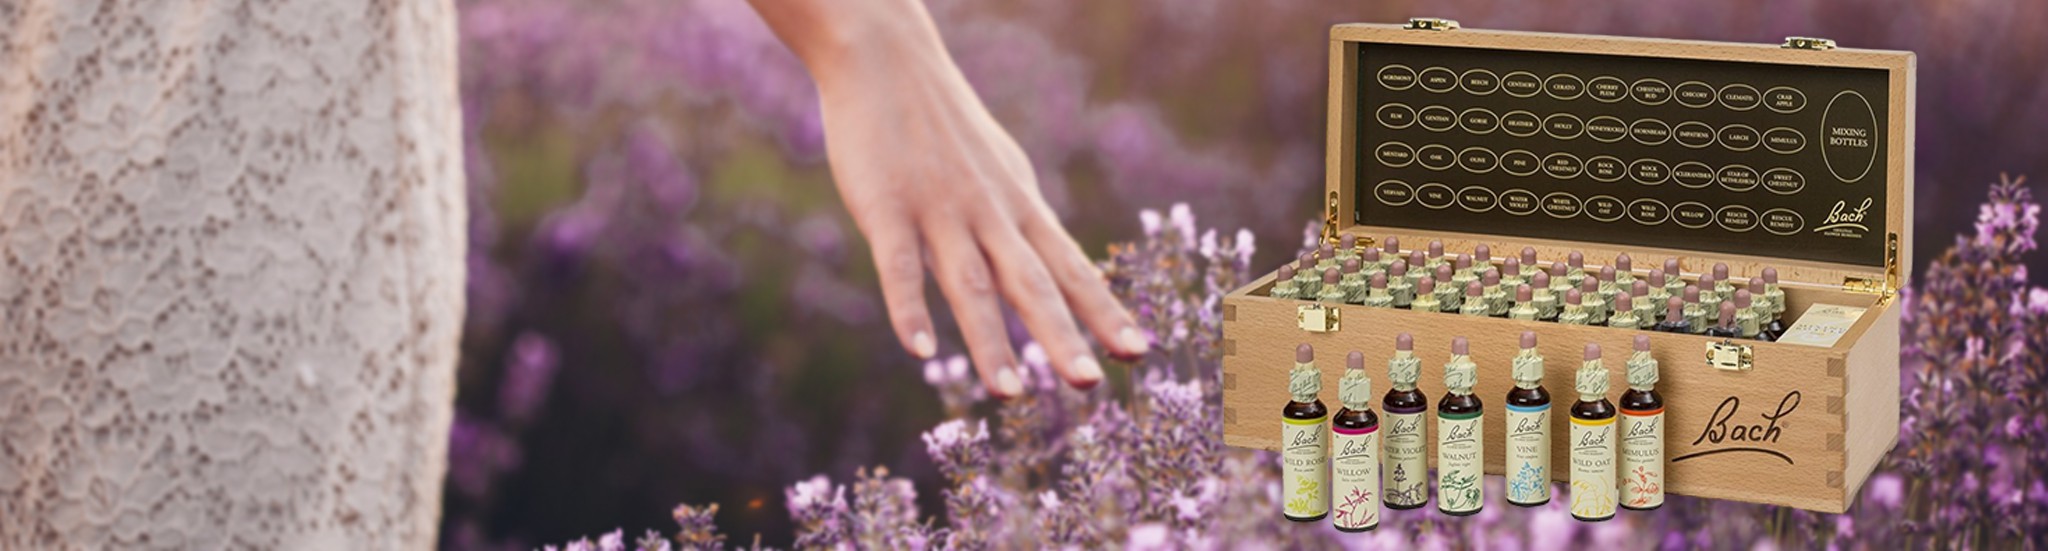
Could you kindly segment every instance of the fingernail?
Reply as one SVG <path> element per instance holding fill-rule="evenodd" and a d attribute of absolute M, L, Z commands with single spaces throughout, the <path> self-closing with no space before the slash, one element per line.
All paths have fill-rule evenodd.
<path fill-rule="evenodd" d="M 936 345 L 934 339 L 928 332 L 920 330 L 913 335 L 911 340 L 912 348 L 912 353 L 920 359 L 930 359 L 936 354 Z"/>
<path fill-rule="evenodd" d="M 1121 330 L 1118 336 L 1118 344 L 1126 354 L 1139 355 L 1146 353 L 1148 348 L 1148 342 L 1135 327 L 1128 327 Z"/>
<path fill-rule="evenodd" d="M 1008 367 L 997 368 L 995 380 L 995 391 L 1004 397 L 1016 397 L 1021 395 L 1023 390 L 1021 381 L 1013 369 Z"/>
<path fill-rule="evenodd" d="M 1072 363 L 1072 369 L 1077 382 L 1082 385 L 1090 385 L 1102 379 L 1103 373 L 1099 363 L 1092 355 L 1083 354 Z"/>

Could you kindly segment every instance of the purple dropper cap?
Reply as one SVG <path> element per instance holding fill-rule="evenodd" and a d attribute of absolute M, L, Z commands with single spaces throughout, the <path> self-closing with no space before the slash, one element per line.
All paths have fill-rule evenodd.
<path fill-rule="evenodd" d="M 1599 281 L 1593 278 L 1582 279 L 1581 290 L 1587 294 L 1592 294 L 1598 292 Z"/>
<path fill-rule="evenodd" d="M 1719 325 L 1723 327 L 1729 327 L 1734 325 L 1735 312 L 1738 307 L 1732 302 L 1723 302 L 1720 307 L 1719 320 Z"/>
<path fill-rule="evenodd" d="M 1470 269 L 1473 263 L 1473 259 L 1471 255 L 1460 253 L 1455 260 L 1455 267 L 1459 270 L 1466 270 Z"/>
<path fill-rule="evenodd" d="M 1408 333 L 1401 333 L 1396 336 L 1396 351 L 1413 351 L 1413 337 Z"/>
<path fill-rule="evenodd" d="M 1588 343 L 1585 347 L 1583 357 L 1584 361 L 1601 360 L 1601 347 L 1596 343 Z"/>
<path fill-rule="evenodd" d="M 1385 290 L 1387 285 L 1387 275 L 1384 271 L 1373 275 L 1369 283 L 1370 287 L 1377 290 Z"/>
<path fill-rule="evenodd" d="M 1523 265 L 1534 266 L 1537 264 L 1537 251 L 1531 247 L 1523 247 L 1520 252 L 1520 259 Z"/>
<path fill-rule="evenodd" d="M 1495 286 L 1499 285 L 1501 277 L 1500 272 L 1494 269 L 1489 269 L 1482 274 L 1481 281 L 1485 286 Z"/>
<path fill-rule="evenodd" d="M 1666 285 L 1666 272 L 1660 268 L 1653 268 L 1649 273 L 1649 283 L 1658 287 L 1662 287 Z"/>
<path fill-rule="evenodd" d="M 1779 274 L 1776 268 L 1772 267 L 1767 267 L 1762 270 L 1762 276 L 1765 283 L 1774 285 L 1778 283 Z"/>
<path fill-rule="evenodd" d="M 1447 264 L 1445 265 L 1439 265 L 1435 271 L 1435 275 L 1437 279 L 1448 282 L 1452 279 L 1453 273 L 1452 266 Z"/>
<path fill-rule="evenodd" d="M 1525 349 L 1536 348 L 1538 339 L 1537 333 L 1533 331 L 1523 331 L 1520 335 L 1519 343 L 1521 348 Z"/>
<path fill-rule="evenodd" d="M 1649 283 L 1639 279 L 1633 282 L 1631 286 L 1632 296 L 1639 297 L 1649 296 Z"/>
<path fill-rule="evenodd" d="M 1682 273 L 1679 259 L 1675 258 L 1669 258 L 1664 263 L 1664 269 L 1668 277 L 1680 277 Z"/>
<path fill-rule="evenodd" d="M 1426 266 L 1426 259 L 1424 253 L 1421 251 L 1411 251 L 1407 261 L 1411 267 L 1419 267 Z"/>
<path fill-rule="evenodd" d="M 1508 273 L 1519 274 L 1523 265 L 1523 264 L 1519 259 L 1511 257 L 1505 260 L 1504 267 L 1505 265 L 1504 271 Z"/>
<path fill-rule="evenodd" d="M 1362 270 L 1362 264 L 1359 258 L 1352 258 L 1344 261 L 1342 265 L 1342 271 L 1346 274 L 1357 273 Z"/>
<path fill-rule="evenodd" d="M 1469 343 L 1466 337 L 1460 336 L 1454 338 L 1451 344 L 1451 353 L 1454 355 L 1469 355 Z"/>
<path fill-rule="evenodd" d="M 1327 259 L 1334 257 L 1335 249 L 1333 245 L 1329 243 L 1323 243 L 1318 247 L 1317 252 L 1318 258 Z"/>
<path fill-rule="evenodd" d="M 1387 254 L 1398 257 L 1401 251 L 1399 246 L 1400 240 L 1396 237 L 1388 236 L 1384 242 L 1384 250 Z"/>
<path fill-rule="evenodd" d="M 1298 259 L 1297 270 L 1306 270 L 1312 268 L 1316 262 L 1314 253 L 1310 252 L 1304 252 Z"/>
<path fill-rule="evenodd" d="M 1705 289 L 1713 289 L 1717 280 L 1719 279 L 1710 273 L 1701 275 L 1698 280 L 1698 287 Z"/>
<path fill-rule="evenodd" d="M 1553 261 L 1549 268 L 1549 275 L 1553 278 L 1564 278 L 1567 274 L 1567 266 L 1562 262 Z"/>
<path fill-rule="evenodd" d="M 1466 285 L 1465 295 L 1471 299 L 1477 299 L 1483 296 L 1483 287 L 1479 281 L 1471 281 Z"/>
<path fill-rule="evenodd" d="M 1632 259 L 1628 254 L 1624 253 L 1616 257 L 1614 267 L 1621 272 L 1632 272 Z"/>
<path fill-rule="evenodd" d="M 1716 263 L 1713 267 L 1712 272 L 1716 281 L 1727 281 L 1730 275 L 1729 268 L 1725 263 Z"/>
<path fill-rule="evenodd" d="M 1395 277 L 1406 277 L 1408 269 L 1408 264 L 1403 260 L 1396 259 L 1390 266 L 1387 273 Z"/>
<path fill-rule="evenodd" d="M 1335 268 L 1325 269 L 1322 278 L 1324 285 L 1337 285 L 1341 280 L 1341 275 L 1338 269 Z"/>
<path fill-rule="evenodd" d="M 1638 352 L 1649 352 L 1651 349 L 1651 341 L 1648 335 L 1636 335 L 1633 340 L 1633 349 Z"/>
<path fill-rule="evenodd" d="M 1528 284 L 1518 285 L 1516 291 L 1516 301 L 1522 303 L 1526 303 L 1533 300 L 1533 290 Z"/>
<path fill-rule="evenodd" d="M 1352 351 L 1347 356 L 1346 364 L 1348 369 L 1361 370 L 1365 368 L 1365 357 L 1360 351 Z"/>
<path fill-rule="evenodd" d="M 1684 300 L 1679 297 L 1672 297 L 1667 299 L 1665 320 L 1668 322 L 1679 322 L 1684 319 L 1683 310 Z"/>
<path fill-rule="evenodd" d="M 1444 244 L 1439 240 L 1432 240 L 1428 247 L 1429 256 L 1433 258 L 1443 257 L 1444 253 Z"/>
<path fill-rule="evenodd" d="M 1573 251 L 1568 254 L 1567 263 L 1571 268 L 1578 269 L 1583 269 L 1584 260 L 1584 256 L 1581 252 Z"/>
<path fill-rule="evenodd" d="M 1614 300 L 1616 306 L 1615 310 L 1620 311 L 1627 311 L 1629 308 L 1624 307 L 1632 302 L 1632 295 L 1627 291 L 1617 291 Z"/>
<path fill-rule="evenodd" d="M 1296 355 L 1297 363 L 1308 363 L 1313 361 L 1314 357 L 1313 347 L 1310 344 L 1305 343 L 1298 345 Z"/>
<path fill-rule="evenodd" d="M 1368 248 L 1361 254 L 1365 261 L 1377 263 L 1381 260 L 1381 254 L 1379 249 L 1374 249 Z"/>
<path fill-rule="evenodd" d="M 1540 271 L 1534 274 L 1531 279 L 1532 283 L 1537 287 L 1548 288 L 1550 285 L 1551 277 L 1549 273 Z"/>
<path fill-rule="evenodd" d="M 1683 291 L 1682 294 L 1684 301 L 1688 303 L 1696 303 L 1700 301 L 1700 291 L 1697 285 L 1688 284 Z"/>
<path fill-rule="evenodd" d="M 1734 304 L 1736 308 L 1747 309 L 1752 307 L 1752 295 L 1747 289 L 1739 289 L 1735 291 Z"/>
<path fill-rule="evenodd" d="M 1289 280 L 1293 279 L 1296 275 L 1297 271 L 1294 265 L 1282 265 L 1279 270 L 1277 276 L 1278 279 Z"/>
<path fill-rule="evenodd" d="M 1615 280 L 1617 272 L 1615 266 L 1603 266 L 1599 274 L 1600 281 L 1607 283 L 1613 283 Z"/>
<path fill-rule="evenodd" d="M 1566 294 L 1566 303 L 1572 305 L 1578 305 L 1582 304 L 1583 296 L 1583 292 L 1578 289 L 1569 289 Z"/>
<path fill-rule="evenodd" d="M 1475 253 L 1474 255 L 1477 261 L 1482 262 L 1491 262 L 1491 249 L 1489 245 L 1483 244 L 1475 246 Z"/>
<path fill-rule="evenodd" d="M 1765 284 L 1763 280 L 1759 278 L 1751 278 L 1748 282 L 1748 292 L 1752 295 L 1763 295 L 1765 292 Z"/>
<path fill-rule="evenodd" d="M 1431 276 L 1424 275 L 1420 278 L 1416 284 L 1416 293 L 1420 296 L 1433 294 L 1435 290 L 1436 284 L 1435 279 Z"/>
<path fill-rule="evenodd" d="M 1356 248 L 1356 235 L 1346 233 L 1340 236 L 1340 249 L 1349 250 Z"/>

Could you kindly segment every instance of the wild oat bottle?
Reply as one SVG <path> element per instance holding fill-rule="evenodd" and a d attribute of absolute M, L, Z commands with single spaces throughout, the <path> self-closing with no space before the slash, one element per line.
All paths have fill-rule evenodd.
<path fill-rule="evenodd" d="M 1476 384 L 1477 367 L 1469 357 L 1469 343 L 1465 337 L 1455 337 L 1451 347 L 1452 356 L 1445 367 L 1445 385 L 1448 391 L 1438 406 L 1438 507 L 1440 512 L 1455 516 L 1474 515 L 1483 508 L 1484 445 L 1483 402 L 1471 392 Z"/>
<path fill-rule="evenodd" d="M 1571 409 L 1570 474 L 1571 498 L 1570 511 L 1573 517 L 1582 521 L 1603 521 L 1613 518 L 1617 505 L 1615 408 L 1605 397 L 1608 387 L 1608 373 L 1601 362 L 1601 348 L 1590 342 L 1585 348 L 1584 363 L 1577 373 L 1576 389 L 1581 396 Z"/>
<path fill-rule="evenodd" d="M 1659 379 L 1659 363 L 1650 355 L 1650 337 L 1638 335 L 1634 341 L 1634 352 L 1627 364 L 1628 388 L 1621 397 L 1620 409 L 1621 453 L 1620 457 L 1621 507 L 1633 510 L 1654 510 L 1664 504 L 1664 474 L 1665 470 L 1663 424 L 1664 403 L 1654 388 Z"/>
<path fill-rule="evenodd" d="M 1343 405 L 1334 418 L 1332 424 L 1334 456 L 1332 460 L 1332 518 L 1336 529 L 1347 532 L 1371 531 L 1379 525 L 1381 496 L 1379 420 L 1369 407 L 1371 399 L 1371 383 L 1364 371 L 1364 355 L 1354 350 L 1347 356 L 1347 370 L 1339 382 L 1339 397 Z"/>
<path fill-rule="evenodd" d="M 1544 373 L 1544 359 L 1536 349 L 1537 333 L 1525 330 L 1520 337 L 1521 350 L 1513 360 L 1511 373 L 1516 386 L 1506 395 L 1506 453 L 1505 474 L 1508 503 L 1519 506 L 1534 506 L 1546 504 L 1550 499 L 1550 421 L 1551 397 L 1541 383 Z"/>
<path fill-rule="evenodd" d="M 1329 412 L 1317 397 L 1321 389 L 1320 375 L 1314 364 L 1312 347 L 1304 342 L 1297 349 L 1296 363 L 1289 376 L 1290 401 L 1283 409 L 1283 430 L 1281 443 L 1283 515 L 1289 520 L 1305 522 L 1321 520 L 1327 516 L 1329 507 L 1328 482 L 1329 433 L 1326 427 Z"/>
<path fill-rule="evenodd" d="M 1383 471 L 1385 475 L 1384 501 L 1387 507 L 1395 509 L 1415 509 L 1424 506 L 1429 500 L 1427 461 L 1428 430 L 1424 420 L 1428 407 L 1426 396 L 1415 387 L 1419 379 L 1421 362 L 1413 353 L 1413 339 L 1407 332 L 1396 336 L 1396 352 L 1388 361 L 1389 379 L 1392 387 L 1382 400 L 1385 424 Z"/>

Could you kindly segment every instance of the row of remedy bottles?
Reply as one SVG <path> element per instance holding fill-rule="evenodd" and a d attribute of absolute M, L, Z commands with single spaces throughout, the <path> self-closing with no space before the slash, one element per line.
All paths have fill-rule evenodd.
<path fill-rule="evenodd" d="M 1767 268 L 1741 286 L 1731 280 L 1727 264 L 1718 263 L 1691 284 L 1680 278 L 1680 262 L 1674 258 L 1638 277 L 1627 254 L 1619 255 L 1611 264 L 1592 271 L 1585 266 L 1584 254 L 1572 251 L 1564 262 L 1553 261 L 1546 270 L 1539 265 L 1535 248 L 1526 247 L 1499 267 L 1494 266 L 1489 245 L 1478 245 L 1473 255 L 1446 256 L 1441 241 L 1431 241 L 1427 251 L 1410 251 L 1403 260 L 1398 238 L 1387 237 L 1382 248 L 1357 248 L 1355 236 L 1346 233 L 1338 246 L 1326 244 L 1279 269 L 1270 297 L 1540 321 L 1775 341 L 1784 331 L 1785 297 L 1775 268 Z"/>
<path fill-rule="evenodd" d="M 1416 388 L 1421 369 L 1410 334 L 1397 335 L 1394 356 L 1387 361 L 1392 387 L 1381 400 L 1385 423 L 1371 409 L 1371 382 L 1364 372 L 1365 356 L 1350 352 L 1338 392 L 1343 407 L 1332 417 L 1320 400 L 1321 378 L 1311 345 L 1300 344 L 1289 380 L 1290 401 L 1282 411 L 1283 516 L 1305 522 L 1330 518 L 1338 530 L 1369 531 L 1379 526 L 1381 508 L 1414 509 L 1427 505 L 1430 495 L 1426 450 L 1430 432 L 1425 423 L 1429 400 Z M 1611 519 L 1617 508 L 1651 510 L 1663 504 L 1663 402 L 1654 389 L 1659 373 L 1646 336 L 1637 336 L 1627 370 L 1628 390 L 1622 394 L 1620 411 L 1607 399 L 1608 377 L 1598 344 L 1588 344 L 1575 383 L 1580 398 L 1570 407 L 1571 515 L 1586 522 Z M 1436 410 L 1437 470 L 1433 480 L 1439 511 L 1454 516 L 1474 515 L 1484 506 L 1485 403 L 1471 392 L 1477 382 L 1477 365 L 1470 356 L 1467 338 L 1456 337 L 1443 373 L 1447 392 Z M 1511 372 L 1516 386 L 1506 395 L 1506 500 L 1519 506 L 1540 506 L 1551 501 L 1551 397 L 1542 384 L 1544 365 L 1533 332 L 1523 332 Z"/>

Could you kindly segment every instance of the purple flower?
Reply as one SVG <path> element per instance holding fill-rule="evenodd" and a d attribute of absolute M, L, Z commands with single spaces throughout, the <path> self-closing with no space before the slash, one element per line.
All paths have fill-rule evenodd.
<path fill-rule="evenodd" d="M 506 418 L 516 423 L 529 420 L 542 404 L 552 384 L 559 360 L 559 354 L 550 340 L 538 333 L 526 332 L 518 336 L 513 343 L 511 360 L 505 368 L 504 380 L 500 387 L 499 402 L 501 411 Z"/>

